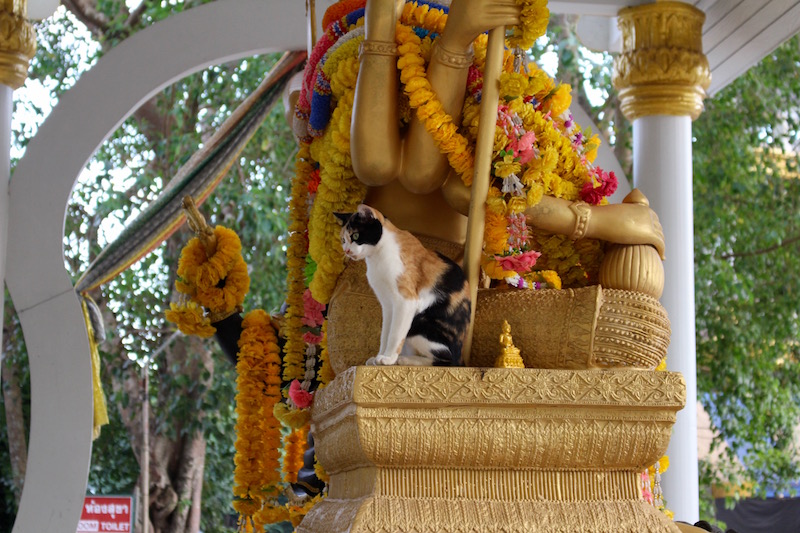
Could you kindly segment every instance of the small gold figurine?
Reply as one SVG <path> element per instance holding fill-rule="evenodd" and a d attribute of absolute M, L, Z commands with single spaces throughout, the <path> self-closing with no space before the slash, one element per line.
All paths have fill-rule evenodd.
<path fill-rule="evenodd" d="M 514 346 L 511 331 L 511 327 L 507 320 L 504 320 L 502 327 L 502 333 L 499 338 L 502 349 L 501 354 L 496 358 L 494 366 L 497 368 L 526 368 L 520 354 L 520 350 Z"/>

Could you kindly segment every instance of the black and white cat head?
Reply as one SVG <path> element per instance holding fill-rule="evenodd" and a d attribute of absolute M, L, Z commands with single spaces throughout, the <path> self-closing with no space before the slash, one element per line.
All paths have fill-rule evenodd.
<path fill-rule="evenodd" d="M 383 215 L 376 210 L 364 204 L 360 204 L 355 213 L 334 213 L 340 224 L 342 224 L 341 239 L 343 251 L 347 257 L 353 260 L 362 260 L 373 253 L 383 233 Z"/>

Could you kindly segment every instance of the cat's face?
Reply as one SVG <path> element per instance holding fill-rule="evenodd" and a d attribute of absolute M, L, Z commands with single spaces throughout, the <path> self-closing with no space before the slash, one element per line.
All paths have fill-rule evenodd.
<path fill-rule="evenodd" d="M 383 226 L 378 214 L 371 208 L 362 204 L 355 213 L 333 213 L 343 226 L 341 232 L 341 241 L 343 250 L 346 256 L 353 260 L 362 260 L 372 254 L 383 233 Z"/>

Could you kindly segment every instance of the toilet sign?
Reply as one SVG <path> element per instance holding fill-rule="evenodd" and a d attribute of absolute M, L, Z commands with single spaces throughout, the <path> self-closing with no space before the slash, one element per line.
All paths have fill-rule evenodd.
<path fill-rule="evenodd" d="M 77 529 L 77 533 L 132 532 L 133 504 L 132 496 L 102 496 L 86 495 L 84 502 L 81 518 Z"/>

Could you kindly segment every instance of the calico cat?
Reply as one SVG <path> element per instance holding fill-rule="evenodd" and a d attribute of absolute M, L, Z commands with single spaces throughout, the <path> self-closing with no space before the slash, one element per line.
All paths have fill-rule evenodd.
<path fill-rule="evenodd" d="M 381 305 L 383 318 L 379 353 L 367 361 L 368 365 L 391 365 L 395 364 L 418 365 L 454 366 L 461 365 L 461 351 L 470 316 L 470 305 L 468 283 L 462 269 L 449 258 L 427 249 L 410 233 L 397 228 L 377 210 L 362 204 L 355 213 L 334 213 L 342 225 L 341 237 L 344 254 L 352 260 L 366 260 L 367 278 Z"/>

